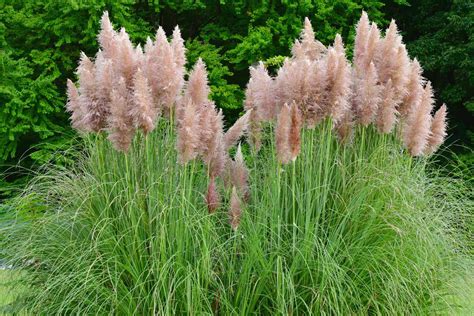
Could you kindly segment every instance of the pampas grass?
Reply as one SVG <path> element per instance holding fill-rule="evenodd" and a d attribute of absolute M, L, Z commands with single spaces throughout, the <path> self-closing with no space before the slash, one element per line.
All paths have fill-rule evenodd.
<path fill-rule="evenodd" d="M 296 41 L 291 55 L 273 79 L 261 64 L 253 69 L 246 93 L 246 113 L 224 133 L 224 117 L 209 98 L 206 66 L 200 59 L 184 82 L 184 45 L 177 27 L 170 43 L 161 27 L 154 41 L 148 39 L 144 49 L 131 43 L 124 28 L 117 33 L 104 13 L 99 40 L 101 48 L 93 61 L 83 54 L 78 68 L 79 88 L 68 81 L 68 111 L 72 112 L 72 124 L 83 132 L 84 147 L 75 165 L 67 169 L 47 167 L 11 205 L 18 213 L 16 225 L 2 228 L 2 246 L 11 265 L 22 271 L 18 284 L 29 286 L 17 306 L 34 314 L 76 314 L 165 315 L 188 314 L 244 315 L 253 314 L 339 315 L 380 314 L 385 315 L 454 313 L 456 309 L 447 298 L 458 290 L 452 283 L 464 275 L 471 264 L 462 227 L 468 218 L 464 210 L 472 205 L 472 194 L 462 181 L 441 176 L 425 155 L 432 155 L 446 137 L 446 106 L 441 107 L 432 119 L 433 92 L 429 83 L 425 85 L 416 61 L 410 61 L 394 21 L 382 37 L 364 13 L 358 25 L 353 68 L 347 60 L 340 35 L 328 49 L 315 40 L 311 25 L 306 18 L 300 40 Z M 248 129 L 260 152 L 239 144 L 232 161 L 230 152 Z M 23 219 L 20 214 L 23 210 L 38 209 L 39 217 Z M 408 110 L 402 115 L 397 114 L 401 103 Z"/>

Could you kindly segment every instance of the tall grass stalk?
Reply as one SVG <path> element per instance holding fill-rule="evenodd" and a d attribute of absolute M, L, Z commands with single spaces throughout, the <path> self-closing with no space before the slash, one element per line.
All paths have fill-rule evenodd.
<path fill-rule="evenodd" d="M 28 220 L 19 218 L 16 225 L 1 230 L 6 239 L 3 244 L 13 266 L 23 271 L 20 284 L 30 286 L 20 305 L 32 313 L 51 314 L 200 315 L 205 314 L 234 315 L 263 314 L 297 315 L 322 314 L 450 314 L 456 310 L 447 298 L 456 290 L 452 283 L 465 273 L 467 256 L 459 226 L 466 218 L 464 212 L 473 205 L 462 182 L 431 175 L 427 170 L 430 161 L 409 157 L 395 136 L 378 134 L 374 128 L 357 128 L 353 143 L 345 145 L 337 141 L 330 120 L 302 133 L 302 151 L 294 163 L 282 166 L 275 156 L 272 141 L 257 154 L 249 155 L 251 200 L 243 210 L 242 222 L 235 233 L 229 226 L 225 206 L 213 214 L 208 214 L 203 195 L 208 183 L 206 166 L 194 161 L 183 167 L 177 164 L 174 129 L 164 120 L 158 120 L 156 130 L 146 136 L 137 134 L 128 153 L 117 153 L 101 134 L 86 138 L 86 151 L 75 169 L 67 170 L 50 170 L 48 174 L 40 175 L 14 204 L 18 210 L 37 208 L 44 211 L 40 218 Z"/>

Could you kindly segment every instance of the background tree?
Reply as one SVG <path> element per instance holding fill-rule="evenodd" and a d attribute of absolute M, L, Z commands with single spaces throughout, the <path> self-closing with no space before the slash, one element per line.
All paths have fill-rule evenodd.
<path fill-rule="evenodd" d="M 407 44 L 410 55 L 418 58 L 423 66 L 425 75 L 432 83 L 434 88 L 437 93 L 436 97 L 439 104 L 445 103 L 449 105 L 448 115 L 450 126 L 450 137 L 448 141 L 456 143 L 455 149 L 465 161 L 468 166 L 474 163 L 472 152 L 474 141 L 474 57 L 474 3 L 469 0 L 421 0 L 412 2 L 410 6 L 397 6 L 389 5 L 386 10 L 388 16 L 393 16 L 397 21 Z"/>

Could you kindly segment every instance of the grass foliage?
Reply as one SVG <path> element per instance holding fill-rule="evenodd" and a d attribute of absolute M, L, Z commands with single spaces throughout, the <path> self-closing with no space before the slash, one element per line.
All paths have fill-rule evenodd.
<path fill-rule="evenodd" d="M 15 267 L 23 270 L 19 284 L 28 284 L 30 288 L 20 305 L 36 314 L 94 314 L 145 315 L 208 314 L 231 315 L 267 314 L 288 315 L 329 314 L 333 315 L 378 314 L 385 315 L 451 313 L 457 308 L 449 297 L 455 293 L 457 281 L 467 266 L 468 249 L 464 247 L 464 230 L 470 230 L 465 213 L 472 205 L 468 189 L 460 182 L 427 171 L 429 162 L 425 159 L 413 159 L 403 151 L 401 144 L 393 135 L 381 136 L 369 127 L 358 129 L 351 145 L 344 145 L 337 141 L 329 121 L 302 133 L 302 152 L 295 162 L 285 166 L 278 164 L 271 136 L 258 154 L 245 147 L 247 164 L 250 170 L 251 201 L 245 205 L 241 224 L 236 232 L 229 227 L 227 213 L 230 190 L 218 183 L 225 200 L 218 212 L 209 215 L 204 200 L 207 183 L 206 168 L 196 161 L 182 167 L 177 164 L 174 129 L 162 119 L 156 130 L 146 137 L 137 135 L 128 154 L 117 153 L 101 134 L 86 138 L 86 151 L 75 169 L 52 169 L 37 178 L 15 203 L 17 210 L 40 209 L 43 215 L 31 220 L 18 219 L 18 223 L 2 230 L 5 237 L 3 245 Z M 272 135 L 272 126 L 266 126 L 267 133 Z"/>

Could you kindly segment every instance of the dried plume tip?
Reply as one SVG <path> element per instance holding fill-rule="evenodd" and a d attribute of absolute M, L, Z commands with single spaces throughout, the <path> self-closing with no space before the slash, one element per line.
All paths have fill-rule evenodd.
<path fill-rule="evenodd" d="M 291 125 L 291 112 L 290 107 L 285 103 L 279 114 L 275 133 L 276 149 L 278 158 L 281 163 L 285 164 L 289 162 L 291 158 L 291 150 L 289 142 L 289 136 Z"/>
<path fill-rule="evenodd" d="M 295 161 L 300 151 L 301 143 L 301 115 L 299 109 L 294 101 L 291 105 L 290 109 L 291 121 L 289 133 L 289 137 L 288 141 L 290 149 L 290 155 L 291 161 Z"/>
<path fill-rule="evenodd" d="M 215 179 L 211 178 L 209 183 L 208 186 L 206 197 L 206 204 L 208 208 L 208 210 L 210 214 L 215 213 L 215 211 L 219 208 L 220 204 L 220 195 L 216 187 Z"/>
<path fill-rule="evenodd" d="M 250 198 L 250 191 L 248 183 L 249 172 L 245 164 L 240 144 L 239 144 L 233 161 L 231 163 L 231 181 L 234 187 L 236 187 L 243 198 L 245 202 L 248 202 Z"/>
<path fill-rule="evenodd" d="M 236 188 L 235 185 L 232 189 L 231 197 L 230 202 L 229 217 L 229 221 L 231 228 L 235 231 L 237 230 L 240 224 L 242 212 L 242 204 Z"/>

